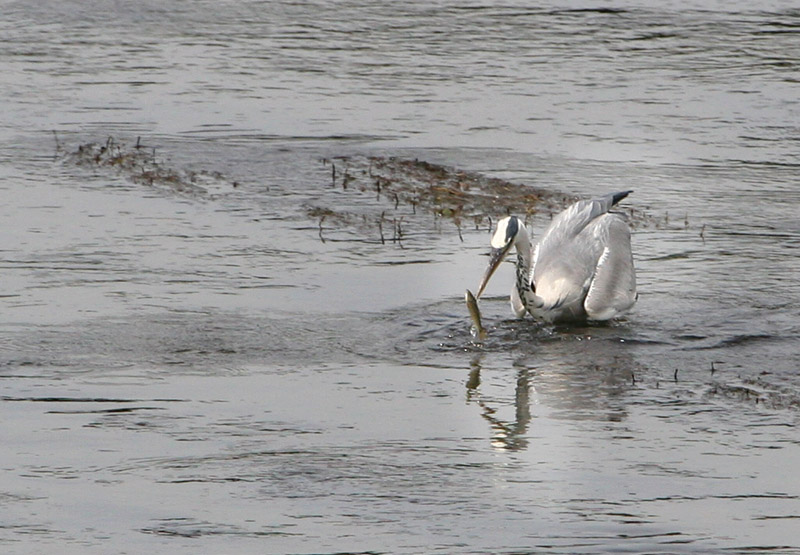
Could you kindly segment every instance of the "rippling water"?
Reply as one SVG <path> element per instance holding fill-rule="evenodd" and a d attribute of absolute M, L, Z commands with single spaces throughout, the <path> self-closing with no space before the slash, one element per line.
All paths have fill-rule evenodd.
<path fill-rule="evenodd" d="M 799 112 L 800 11 L 778 2 L 622 2 L 561 4 L 430 2 L 102 2 L 87 2 L 3 2 L 0 50 L 0 191 L 0 412 L 3 416 L 0 544 L 3 552 L 121 553 L 146 551 L 268 553 L 399 552 L 800 552 L 799 412 L 800 407 Z M 512 268 L 502 268 L 482 304 L 491 335 L 483 345 L 472 343 L 462 293 L 481 277 L 489 237 L 483 224 L 463 226 L 342 181 L 348 155 L 416 158 L 580 196 L 633 188 L 627 204 L 647 216 L 633 236 L 641 299 L 625 320 L 595 328 L 547 327 L 508 319 Z M 213 187 L 182 189 L 134 182 L 117 170 L 74 165 L 64 153 L 110 137 L 133 146 L 139 140 L 162 166 L 223 176 Z M 376 224 L 382 214 L 407 230 L 399 242 Z M 325 207 L 349 214 L 335 222 L 310 216 Z M 532 216 L 535 233 L 550 219 L 546 211 Z M 332 183 L 331 161 L 338 164 L 339 181 Z"/>

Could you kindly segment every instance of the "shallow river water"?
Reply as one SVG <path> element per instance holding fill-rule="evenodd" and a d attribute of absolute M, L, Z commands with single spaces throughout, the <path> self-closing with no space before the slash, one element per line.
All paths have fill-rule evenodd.
<path fill-rule="evenodd" d="M 800 552 L 800 11 L 782 2 L 569 2 L 532 7 L 526 2 L 230 1 L 134 2 L 0 1 L 0 398 L 0 550 L 4 553 L 405 553 Z M 462 293 L 478 285 L 489 244 L 486 221 L 455 221 L 344 181 L 367 156 L 417 159 L 581 197 L 633 188 L 625 204 L 643 216 L 632 237 L 641 299 L 625 318 L 604 327 L 552 327 L 512 319 L 507 301 L 514 269 L 501 267 L 481 303 L 490 337 L 474 344 Z M 160 165 L 204 177 L 195 188 L 143 183 L 112 167 L 75 164 L 71 151 L 110 138 L 131 148 L 139 141 Z M 542 232 L 551 211 L 531 214 L 533 233 Z"/>

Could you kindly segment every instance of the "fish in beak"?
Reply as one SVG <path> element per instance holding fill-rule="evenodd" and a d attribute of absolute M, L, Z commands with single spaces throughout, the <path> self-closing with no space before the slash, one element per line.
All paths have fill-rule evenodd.
<path fill-rule="evenodd" d="M 482 324 L 480 311 L 478 305 L 477 300 L 470 290 L 466 290 L 465 299 L 473 325 L 471 331 L 472 336 L 479 341 L 482 341 L 486 339 L 488 334 Z"/>

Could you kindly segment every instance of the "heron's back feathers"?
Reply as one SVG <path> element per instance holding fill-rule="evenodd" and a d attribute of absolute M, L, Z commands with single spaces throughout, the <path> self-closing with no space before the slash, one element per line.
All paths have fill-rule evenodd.
<path fill-rule="evenodd" d="M 584 306 L 588 317 L 597 320 L 608 320 L 629 309 L 636 302 L 636 282 L 630 243 L 630 230 L 626 222 L 617 214 L 609 214 L 603 227 L 605 236 L 604 240 L 605 246 L 598 260 L 594 275 L 586 295 Z"/>
<path fill-rule="evenodd" d="M 624 191 L 573 204 L 555 217 L 535 248 L 532 277 L 535 299 L 541 308 L 531 312 L 547 320 L 585 318 L 605 320 L 627 310 L 635 301 L 635 277 L 630 245 L 630 231 L 624 216 L 608 211 L 632 191 Z"/>

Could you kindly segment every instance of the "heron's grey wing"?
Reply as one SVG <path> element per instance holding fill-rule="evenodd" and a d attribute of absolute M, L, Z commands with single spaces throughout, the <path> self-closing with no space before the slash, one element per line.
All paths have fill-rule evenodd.
<path fill-rule="evenodd" d="M 629 309 L 636 302 L 636 281 L 630 239 L 630 229 L 626 221 L 619 214 L 609 213 L 597 219 L 593 231 L 595 236 L 604 246 L 598 261 L 584 304 L 588 317 L 595 320 L 608 320 Z"/>
<path fill-rule="evenodd" d="M 628 255 L 628 270 L 633 280 L 633 297 L 635 301 L 635 281 L 630 253 L 630 233 L 626 222 L 620 215 L 608 212 L 614 204 L 627 196 L 628 192 L 623 192 L 574 203 L 555 217 L 542 236 L 534 253 L 533 278 L 535 299 L 545 312 L 555 310 L 578 317 L 588 316 L 593 319 L 608 319 L 620 312 L 627 303 L 617 289 L 627 287 L 622 283 L 615 283 L 617 273 L 624 270 L 624 254 Z M 599 260 L 603 260 L 602 268 L 598 269 Z M 593 296 L 587 304 L 587 298 L 591 292 Z M 594 284 L 594 292 L 589 291 Z M 589 315 L 588 310 L 595 311 Z"/>
<path fill-rule="evenodd" d="M 596 268 L 596 263 L 602 252 L 603 246 L 595 236 L 596 226 L 590 222 L 597 217 L 593 212 L 598 209 L 592 201 L 579 201 L 565 210 L 556 217 L 544 233 L 534 252 L 533 280 L 534 284 L 534 304 L 540 307 L 546 312 L 556 311 L 567 312 L 584 312 L 583 303 Z"/>

